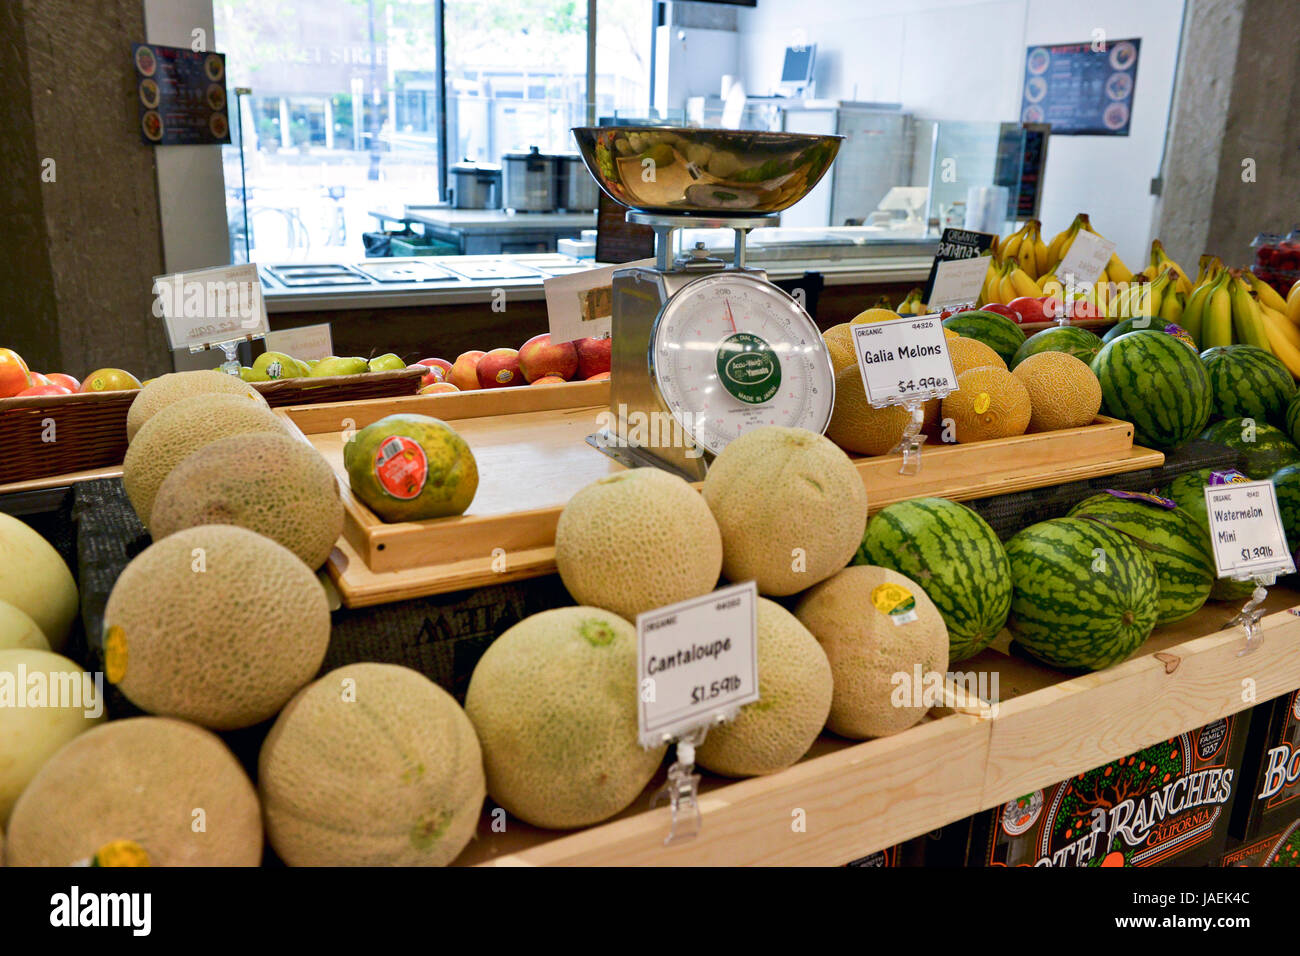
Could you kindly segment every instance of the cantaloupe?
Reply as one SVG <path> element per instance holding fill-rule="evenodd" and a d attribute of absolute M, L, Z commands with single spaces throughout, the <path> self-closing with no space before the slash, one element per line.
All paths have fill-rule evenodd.
<path fill-rule="evenodd" d="M 209 395 L 205 394 L 179 400 L 159 410 L 145 423 L 129 446 L 123 462 L 123 486 L 140 521 L 147 526 L 158 489 L 174 467 L 195 451 L 216 440 L 238 434 L 253 433 L 286 434 L 285 426 L 266 406 L 236 395 Z"/>
<path fill-rule="evenodd" d="M 128 442 L 132 441 L 146 422 L 161 409 L 180 400 L 200 395 L 222 394 L 241 396 L 267 407 L 264 397 L 253 387 L 238 377 L 212 369 L 206 369 L 165 374 L 146 382 L 129 406 L 126 425 Z"/>
<path fill-rule="evenodd" d="M 977 340 L 958 336 L 948 341 L 949 355 L 955 371 L 958 375 L 972 368 L 989 366 L 1006 369 L 1006 363 L 996 351 L 986 344 Z"/>
<path fill-rule="evenodd" d="M 282 711 L 261 748 L 258 781 L 268 838 L 279 856 L 291 866 L 440 866 L 452 862 L 474 835 L 486 791 L 481 752 L 473 726 L 453 697 L 417 671 L 391 664 L 361 663 L 335 669 L 301 690 Z"/>
<path fill-rule="evenodd" d="M 545 828 L 572 828 L 598 823 L 626 808 L 640 794 L 661 763 L 666 748 L 642 749 L 638 740 L 637 637 L 629 622 L 603 609 L 579 606 L 548 610 L 524 619 L 500 635 L 478 662 L 469 684 L 465 708 L 482 746 L 488 793 L 503 808 L 526 822 Z"/>
<path fill-rule="evenodd" d="M 841 370 L 835 377 L 836 391 L 834 408 L 826 432 L 827 437 L 845 451 L 871 456 L 887 454 L 897 445 L 912 417 L 910 412 L 902 405 L 875 407 L 868 403 L 862 379 L 857 364 Z M 940 403 L 936 398 L 923 403 L 923 428 L 931 428 L 938 422 Z"/>
<path fill-rule="evenodd" d="M 25 612 L 6 601 L 0 600 L 0 650 L 11 649 L 50 650 L 50 646 L 46 637 L 34 620 Z"/>
<path fill-rule="evenodd" d="M 783 606 L 760 597 L 757 610 L 757 646 L 760 699 L 744 706 L 732 722 L 709 729 L 702 745 L 696 751 L 696 763 L 709 770 L 732 778 L 776 772 L 795 763 L 807 752 L 825 724 L 832 703 L 833 681 L 829 661 L 814 636 Z"/>
<path fill-rule="evenodd" d="M 834 693 L 827 725 L 832 732 L 854 739 L 884 736 L 905 730 L 922 719 L 928 709 L 923 686 L 917 687 L 913 678 L 919 665 L 923 684 L 928 675 L 944 675 L 948 668 L 949 637 L 942 616 L 919 584 L 892 570 L 866 564 L 845 569 L 803 595 L 795 610 L 796 617 L 816 637 L 829 659 L 834 681 Z"/>
<path fill-rule="evenodd" d="M 843 568 L 859 546 L 867 518 L 867 495 L 859 474 L 847 456 L 826 437 L 804 429 L 767 426 L 748 431 L 729 443 L 710 466 L 702 492 L 721 530 L 723 543 L 723 574 L 731 581 L 755 580 L 760 593 L 779 596 L 803 590 Z"/>
<path fill-rule="evenodd" d="M 311 446 L 283 434 L 251 434 L 234 435 L 205 445 L 178 464 L 160 485 L 148 524 L 155 541 L 184 528 L 207 524 L 232 524 L 258 532 L 287 547 L 313 570 L 324 564 L 342 531 L 344 514 L 335 473 L 321 454 Z"/>
<path fill-rule="evenodd" d="M 329 641 L 330 619 L 325 592 L 312 571 L 288 550 L 268 538 L 235 526 L 205 525 L 180 531 L 150 546 L 127 565 L 114 586 L 105 608 L 103 640 L 106 676 L 138 707 L 153 714 L 184 718 L 217 730 L 246 727 L 273 716 L 319 669 Z"/>
<path fill-rule="evenodd" d="M 90 676 L 71 660 L 49 651 L 25 649 L 0 650 L 0 826 L 5 824 L 17 799 L 45 762 L 71 739 L 94 726 L 103 716 L 103 701 Z"/>
<path fill-rule="evenodd" d="M 254 788 L 237 760 L 217 736 L 188 722 L 151 717 L 114 720 L 77 737 L 46 763 L 16 804 L 8 829 L 8 866 L 67 866 L 95 861 L 99 865 L 207 866 L 257 866 L 261 861 L 263 842 L 260 809 Z"/>
<path fill-rule="evenodd" d="M 1102 403 L 1102 393 L 1099 381 L 1088 365 L 1075 356 L 1065 352 L 1041 352 L 1027 357 L 1011 373 L 1026 387 L 1031 405 L 1029 431 L 1037 432 L 1087 426 L 1096 418 Z"/>
<path fill-rule="evenodd" d="M 0 598 L 27 614 L 41 630 L 53 650 L 60 651 L 65 645 L 79 612 L 78 590 L 70 570 L 57 551 L 32 527 L 10 515 L 0 512 Z"/>
<path fill-rule="evenodd" d="M 1002 368 L 985 366 L 958 374 L 958 389 L 943 399 L 942 418 L 953 422 L 953 435 L 958 443 L 968 443 L 1020 435 L 1028 429 L 1032 410 L 1029 393 L 1018 377 Z"/>
<path fill-rule="evenodd" d="M 635 468 L 602 478 L 581 489 L 562 510 L 555 534 L 556 565 L 566 588 L 578 603 L 600 607 L 631 620 L 639 613 L 707 593 L 715 589 L 722 566 L 722 541 L 717 524 L 700 494 L 681 478 L 655 468 Z"/>
<path fill-rule="evenodd" d="M 848 323 L 840 323 L 826 330 L 822 336 L 834 370 L 837 374 L 842 368 L 851 366 L 856 367 L 857 361 L 853 339 L 852 326 Z"/>

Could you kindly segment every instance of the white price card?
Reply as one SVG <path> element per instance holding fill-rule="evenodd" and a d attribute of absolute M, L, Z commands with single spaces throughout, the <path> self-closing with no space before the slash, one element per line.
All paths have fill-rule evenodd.
<path fill-rule="evenodd" d="M 333 354 L 331 325 L 329 322 L 267 332 L 265 338 L 266 350 L 281 352 L 304 361 L 311 359 L 325 359 Z"/>
<path fill-rule="evenodd" d="M 553 343 L 567 342 L 582 338 L 605 338 L 610 336 L 612 321 L 612 281 L 614 273 L 622 269 L 654 267 L 656 259 L 646 259 L 610 266 L 590 269 L 545 279 L 543 284 L 548 316 L 549 333 Z"/>
<path fill-rule="evenodd" d="M 1273 484 L 1266 480 L 1206 486 L 1204 490 L 1216 567 L 1220 577 L 1249 577 L 1273 573 L 1284 574 L 1293 572 L 1295 568 L 1282 525 Z"/>
<path fill-rule="evenodd" d="M 1064 284 L 1072 277 L 1074 283 L 1093 285 L 1098 279 L 1114 252 L 1116 243 L 1080 228 L 1062 261 L 1056 269 L 1057 276 Z"/>
<path fill-rule="evenodd" d="M 851 326 L 860 371 L 869 405 L 877 407 L 893 404 L 903 404 L 912 399 L 922 400 L 957 389 L 956 374 L 949 355 L 947 341 L 939 316 L 921 316 Z"/>
<path fill-rule="evenodd" d="M 638 640 L 639 738 L 644 747 L 656 746 L 691 729 L 711 723 L 718 714 L 730 714 L 743 705 L 759 699 L 756 636 L 757 592 L 755 582 L 745 582 L 692 599 L 637 615 Z"/>
<path fill-rule="evenodd" d="M 211 346 L 266 335 L 268 323 L 257 266 L 250 264 L 205 269 L 154 278 L 154 314 L 163 319 L 171 348 L 197 350 Z"/>
<path fill-rule="evenodd" d="M 936 277 L 927 306 L 932 312 L 949 306 L 972 305 L 977 301 L 987 274 L 990 261 L 989 257 L 980 257 L 938 262 L 936 266 Z"/>

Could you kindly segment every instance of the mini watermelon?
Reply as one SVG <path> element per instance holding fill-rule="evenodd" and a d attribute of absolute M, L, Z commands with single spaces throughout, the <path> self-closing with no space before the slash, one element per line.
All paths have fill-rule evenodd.
<path fill-rule="evenodd" d="M 1040 522 L 1019 532 L 1005 545 L 1014 583 L 1009 625 L 1019 645 L 1029 654 L 1055 667 L 1101 669 L 1127 659 L 1150 635 L 1159 614 L 1159 584 L 1153 564 L 1133 540 L 1126 535 L 1084 518 L 1066 517 Z"/>
<path fill-rule="evenodd" d="M 1016 352 L 1009 366 L 1012 370 L 1031 355 L 1049 351 L 1066 352 L 1081 360 L 1086 364 L 1090 364 L 1102 347 L 1102 340 L 1086 329 L 1075 326 L 1059 326 L 1040 331 L 1026 339 Z"/>
<path fill-rule="evenodd" d="M 945 328 L 956 332 L 961 336 L 977 340 L 989 346 L 1010 365 L 1018 349 L 1027 340 L 1024 331 L 1012 320 L 999 314 L 982 310 L 972 310 L 954 314 L 942 323 Z"/>
<path fill-rule="evenodd" d="M 1203 468 L 1177 477 L 1160 491 L 1161 495 L 1172 500 L 1195 521 L 1204 538 L 1206 548 L 1211 548 L 1207 510 L 1203 489 L 1208 485 L 1213 469 Z M 1250 582 L 1239 582 L 1229 578 L 1216 578 L 1209 595 L 1211 600 L 1233 601 L 1244 600 L 1253 593 L 1254 584 Z"/>
<path fill-rule="evenodd" d="M 1134 424 L 1136 443 L 1160 448 L 1177 448 L 1194 438 L 1206 427 L 1212 408 L 1212 398 L 1207 374 L 1196 353 L 1174 337 L 1160 331 L 1132 331 L 1115 339 L 1104 346 L 1093 361 L 1092 368 L 1100 383 L 1103 396 L 1103 412 Z"/>
<path fill-rule="evenodd" d="M 1294 443 L 1300 446 L 1300 394 L 1297 394 L 1289 403 L 1284 414 L 1284 429 Z"/>
<path fill-rule="evenodd" d="M 1167 508 L 1156 502 L 1102 492 L 1082 501 L 1069 512 L 1069 516 L 1086 518 L 1127 535 L 1137 543 L 1154 566 L 1159 584 L 1158 625 L 1170 624 L 1185 619 L 1199 610 L 1207 599 L 1217 576 L 1209 541 L 1192 516 L 1180 508 Z"/>
<path fill-rule="evenodd" d="M 1134 331 L 1147 330 L 1163 330 L 1163 323 L 1157 318 L 1146 316 L 1124 318 L 1106 331 L 1102 338 L 1102 343 L 1108 343 L 1119 337 Z"/>
<path fill-rule="evenodd" d="M 1236 417 L 1214 423 L 1201 435 L 1203 439 L 1224 445 L 1237 451 L 1239 456 L 1238 469 L 1253 481 L 1267 479 L 1280 468 L 1300 461 L 1300 449 L 1280 430 L 1261 420 Z"/>
<path fill-rule="evenodd" d="M 1289 465 L 1280 469 L 1272 476 L 1271 480 L 1275 488 L 1280 514 L 1288 544 L 1294 554 L 1300 546 L 1300 465 Z"/>
<path fill-rule="evenodd" d="M 882 566 L 896 571 L 916 582 L 925 590 L 946 622 L 950 640 L 950 664 L 970 657 L 987 647 L 1004 626 L 1010 608 L 1012 585 L 1009 566 L 1002 544 L 992 528 L 968 506 L 941 498 L 917 498 L 889 505 L 869 520 L 861 546 L 851 563 Z"/>
<path fill-rule="evenodd" d="M 1207 371 L 1213 395 L 1213 418 L 1251 418 L 1279 425 L 1286 424 L 1289 404 L 1297 393 L 1295 380 L 1284 364 L 1270 352 L 1252 345 L 1239 344 L 1230 346 L 1210 348 L 1201 353 L 1200 358 Z"/>

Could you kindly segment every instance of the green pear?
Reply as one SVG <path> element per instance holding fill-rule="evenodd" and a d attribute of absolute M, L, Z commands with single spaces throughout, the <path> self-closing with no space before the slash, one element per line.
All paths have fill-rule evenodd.
<path fill-rule="evenodd" d="M 265 375 L 267 380 L 275 380 L 302 377 L 300 366 L 296 360 L 284 353 L 272 351 L 268 351 L 257 357 L 253 365 L 253 369 Z"/>
<path fill-rule="evenodd" d="M 301 377 L 308 377 L 311 373 L 311 365 L 301 360 L 295 359 L 295 361 L 301 372 Z"/>
<path fill-rule="evenodd" d="M 396 354 L 389 352 L 369 360 L 368 367 L 371 372 L 376 372 L 394 370 L 401 370 L 407 368 L 407 363 Z"/>
<path fill-rule="evenodd" d="M 264 377 L 260 379 L 255 376 L 261 373 L 257 373 L 250 367 L 242 366 L 239 371 L 239 377 L 246 382 L 251 382 L 265 379 Z"/>
<path fill-rule="evenodd" d="M 320 361 L 311 371 L 311 377 L 319 377 L 349 375 L 363 373 L 368 370 L 368 364 L 366 359 L 359 357 L 332 357 Z"/>

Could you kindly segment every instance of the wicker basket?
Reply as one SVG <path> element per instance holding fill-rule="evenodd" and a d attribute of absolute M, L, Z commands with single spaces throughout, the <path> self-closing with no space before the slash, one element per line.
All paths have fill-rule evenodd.
<path fill-rule="evenodd" d="M 420 380 L 429 370 L 422 367 L 379 372 L 369 372 L 351 375 L 295 378 L 251 383 L 272 407 L 397 397 L 416 394 L 420 386 Z"/>
<path fill-rule="evenodd" d="M 5 451 L 0 457 L 0 485 L 43 478 L 91 469 L 115 466 L 122 462 L 127 448 L 126 421 L 128 410 L 139 390 L 123 390 L 0 399 L 0 447 Z"/>

